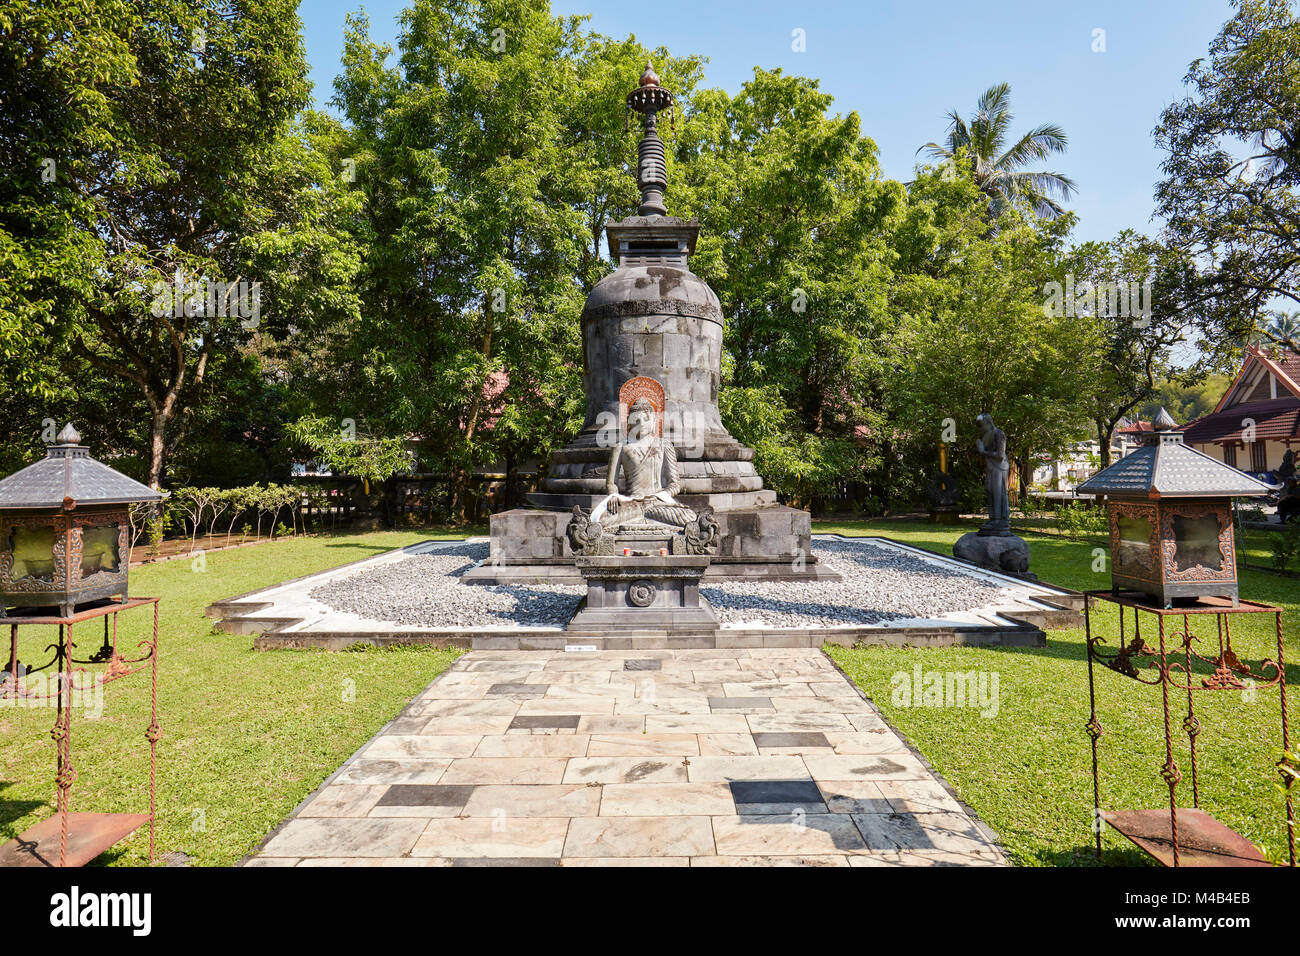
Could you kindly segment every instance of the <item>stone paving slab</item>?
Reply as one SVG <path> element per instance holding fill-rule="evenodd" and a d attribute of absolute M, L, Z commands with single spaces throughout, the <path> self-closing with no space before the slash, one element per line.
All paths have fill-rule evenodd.
<path fill-rule="evenodd" d="M 1004 865 L 1006 860 L 991 836 L 820 650 L 802 648 L 706 649 L 644 651 L 472 651 L 456 662 L 286 820 L 244 864 L 254 866 L 875 866 Z"/>

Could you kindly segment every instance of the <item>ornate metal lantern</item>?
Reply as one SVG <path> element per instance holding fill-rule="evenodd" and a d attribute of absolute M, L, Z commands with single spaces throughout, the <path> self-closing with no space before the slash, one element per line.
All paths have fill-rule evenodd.
<path fill-rule="evenodd" d="M 1229 501 L 1234 496 L 1260 496 L 1273 490 L 1267 485 L 1184 444 L 1182 433 L 1163 408 L 1151 433 L 1142 435 L 1142 446 L 1078 486 L 1077 493 L 1106 497 L 1109 521 L 1113 594 L 1126 590 L 1144 593 L 1169 609 L 1176 599 L 1214 596 L 1231 598 L 1235 607 L 1238 596 L 1233 529 Z"/>
<path fill-rule="evenodd" d="M 48 448 L 46 458 L 0 481 L 0 618 L 13 606 L 57 606 L 64 616 L 71 616 L 79 604 L 115 597 L 127 601 L 129 504 L 136 502 L 157 502 L 163 495 L 91 458 L 70 422 Z"/>

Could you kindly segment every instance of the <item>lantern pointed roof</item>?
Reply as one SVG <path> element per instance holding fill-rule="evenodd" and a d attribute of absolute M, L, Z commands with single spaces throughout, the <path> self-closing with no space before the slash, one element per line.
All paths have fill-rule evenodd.
<path fill-rule="evenodd" d="M 0 509 L 69 509 L 80 506 L 160 501 L 163 496 L 157 491 L 120 473 L 89 456 L 88 448 L 80 444 L 80 436 L 70 422 L 59 434 L 55 443 L 47 446 L 47 456 L 0 481 Z"/>
<path fill-rule="evenodd" d="M 1260 496 L 1275 490 L 1272 486 L 1184 444 L 1182 432 L 1163 407 L 1154 423 L 1153 431 L 1142 435 L 1143 445 L 1079 485 L 1075 492 L 1081 494 L 1147 498 Z"/>

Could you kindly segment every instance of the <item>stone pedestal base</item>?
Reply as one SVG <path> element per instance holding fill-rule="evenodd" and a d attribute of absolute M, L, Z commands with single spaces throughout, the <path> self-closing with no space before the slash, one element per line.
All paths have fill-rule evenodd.
<path fill-rule="evenodd" d="M 710 605 L 699 593 L 700 580 L 711 560 L 710 556 L 681 555 L 657 556 L 581 556 L 575 557 L 575 564 L 588 587 L 586 600 L 566 627 L 566 637 L 663 633 L 670 636 L 713 634 L 718 629 L 718 623 Z"/>
<path fill-rule="evenodd" d="M 710 580 L 744 579 L 749 580 L 838 580 L 839 576 L 819 568 L 811 549 L 811 521 L 809 513 L 780 505 L 773 505 L 714 512 L 719 530 L 719 546 L 708 574 Z M 528 581 L 574 579 L 573 564 L 575 557 L 565 532 L 572 515 L 566 511 L 515 509 L 490 516 L 490 560 L 462 576 L 465 583 L 491 584 L 520 583 Z"/>
<path fill-rule="evenodd" d="M 1028 544 L 1021 538 L 1013 534 L 987 535 L 981 531 L 964 534 L 955 544 L 953 550 L 954 556 L 984 568 L 1036 580 L 1036 576 L 1028 572 L 1030 556 Z"/>

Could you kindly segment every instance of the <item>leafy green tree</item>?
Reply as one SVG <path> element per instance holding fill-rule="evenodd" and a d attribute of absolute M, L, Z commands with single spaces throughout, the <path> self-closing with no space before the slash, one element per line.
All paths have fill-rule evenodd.
<path fill-rule="evenodd" d="M 1065 210 L 1056 199 L 1067 200 L 1076 187 L 1071 179 L 1061 174 L 1023 168 L 1066 150 L 1069 138 L 1058 124 L 1043 124 L 1026 133 L 1007 149 L 1008 132 L 1015 115 L 1011 112 L 1009 84 L 1001 83 L 991 87 L 981 95 L 974 115 L 967 122 L 956 109 L 950 111 L 947 136 L 943 144 L 933 142 L 925 144 L 929 156 L 941 163 L 948 162 L 968 168 L 980 190 L 989 198 L 990 215 L 997 218 L 1009 204 L 1024 200 L 1040 217 L 1059 218 Z"/>
<path fill-rule="evenodd" d="M 739 439 L 756 447 L 756 465 L 774 487 L 808 501 L 876 465 L 875 447 L 861 438 L 880 422 L 875 408 L 880 376 L 878 344 L 887 326 L 890 253 L 886 243 L 888 224 L 905 199 L 901 185 L 881 179 L 874 142 L 861 135 L 858 114 L 830 115 L 832 98 L 819 90 L 817 81 L 758 69 L 734 97 L 714 89 L 695 94 L 673 150 L 686 182 L 676 201 L 698 216 L 703 230 L 692 266 L 717 292 L 726 318 L 724 384 L 720 398 L 724 419 Z"/>
<path fill-rule="evenodd" d="M 371 482 L 381 483 L 396 474 L 409 470 L 412 462 L 402 439 L 394 437 L 379 437 L 357 434 L 354 428 L 340 428 L 338 422 L 316 416 L 300 418 L 286 429 L 292 437 L 306 447 L 335 474 L 362 480 L 365 494 L 369 495 Z"/>
<path fill-rule="evenodd" d="M 889 342 L 890 371 L 885 400 L 892 432 L 902 443 L 920 443 L 930 455 L 939 440 L 955 440 L 954 458 L 964 463 L 970 475 L 980 470 L 973 448 L 976 415 L 987 411 L 1007 434 L 1009 456 L 1017 462 L 1023 492 L 1028 486 L 1030 455 L 1058 451 L 1087 435 L 1090 412 L 1086 402 L 1089 368 L 1079 358 L 1095 353 L 1100 341 L 1094 326 L 1045 309 L 1045 283 L 1055 274 L 1072 215 L 1049 220 L 1008 208 L 997 233 L 987 231 L 985 198 L 971 176 L 953 178 L 935 169 L 922 174 L 911 187 L 909 214 L 900 225 L 893 245 L 900 254 L 892 304 L 900 321 Z"/>
<path fill-rule="evenodd" d="M 842 436 L 824 436 L 805 430 L 798 421 L 796 410 L 787 406 L 776 384 L 769 383 L 755 386 L 732 386 L 720 391 L 720 411 L 731 433 L 755 450 L 755 462 L 767 485 L 787 495 L 792 503 L 800 507 L 809 507 L 847 477 L 860 479 L 865 455 L 860 444 Z"/>
<path fill-rule="evenodd" d="M 1164 110 L 1154 135 L 1166 155 L 1156 192 L 1157 214 L 1166 219 L 1169 242 L 1196 259 L 1202 268 L 1191 275 L 1182 296 L 1186 308 L 1195 316 L 1209 338 L 1242 341 L 1261 329 L 1272 308 L 1300 305 L 1300 143 L 1296 118 L 1300 111 L 1300 21 L 1288 0 L 1234 0 L 1235 12 L 1209 46 L 1208 56 L 1193 61 L 1184 81 L 1192 92 Z"/>
<path fill-rule="evenodd" d="M 1300 309 L 1289 312 L 1282 310 L 1274 310 L 1266 317 L 1262 338 L 1278 343 L 1293 349 L 1300 349 Z"/>
<path fill-rule="evenodd" d="M 357 418 L 356 409 L 339 406 L 338 394 L 365 402 L 366 418 L 378 434 L 419 436 L 431 453 L 433 468 L 451 475 L 453 518 L 465 517 L 472 470 L 491 463 L 543 456 L 580 427 L 583 413 L 580 314 L 584 294 L 610 267 L 599 254 L 604 219 L 635 205 L 633 182 L 623 170 L 635 146 L 624 128 L 620 102 L 651 54 L 633 42 L 617 44 L 582 30 L 581 19 L 552 17 L 545 4 L 515 0 L 416 2 L 402 14 L 398 53 L 371 41 L 365 17 L 350 17 L 336 101 L 348 125 L 335 131 L 335 158 L 356 164 L 356 189 L 365 202 L 351 229 L 368 254 L 358 282 L 363 306 L 359 322 L 333 331 L 339 343 L 320 370 L 317 410 Z M 653 53 L 664 82 L 690 84 L 700 61 L 680 61 Z"/>
<path fill-rule="evenodd" d="M 1156 391 L 1152 399 L 1141 407 L 1140 417 L 1152 421 L 1164 407 L 1178 424 L 1183 425 L 1212 412 L 1232 382 L 1232 376 L 1214 371 L 1198 381 L 1187 383 L 1180 378 L 1165 379 L 1158 383 Z"/>
<path fill-rule="evenodd" d="M 1100 467 L 1111 464 L 1111 444 L 1117 424 L 1154 396 L 1161 381 L 1190 384 L 1203 377 L 1212 357 L 1207 355 L 1182 368 L 1176 364 L 1181 348 L 1193 338 L 1193 326 L 1178 297 L 1193 266 L 1183 254 L 1127 229 L 1109 243 L 1088 242 L 1074 248 L 1064 257 L 1049 306 L 1081 323 L 1095 326 L 1097 350 L 1077 357 L 1087 372 L 1080 398 L 1089 405 L 1100 448 Z"/>
<path fill-rule="evenodd" d="M 84 315 L 84 301 L 91 293 L 100 244 L 94 235 L 76 227 L 94 217 L 95 196 L 77 183 L 94 183 L 102 172 L 101 159 L 132 152 L 129 135 L 116 112 L 113 91 L 130 85 L 138 70 L 127 38 L 140 24 L 134 5 L 126 0 L 104 0 L 91 7 L 77 0 L 6 0 L 0 3 L 0 75 L 5 78 L 0 105 L 0 163 L 6 173 L 0 179 L 0 376 L 9 395 L 22 393 L 42 402 L 68 397 L 56 355 L 44 345 L 53 328 Z"/>
<path fill-rule="evenodd" d="M 19 4 L 5 17 L 15 41 L 3 45 L 45 82 L 17 107 L 6 99 L 7 124 L 65 133 L 17 141 L 14 167 L 34 171 L 48 152 L 56 170 L 52 185 L 22 175 L 0 207 L 37 213 L 48 234 L 64 237 L 56 252 L 75 248 L 75 264 L 64 258 L 57 273 L 17 284 L 26 327 L 42 334 L 28 338 L 30 351 L 65 357 L 68 351 L 100 373 L 132 383 L 148 412 L 146 480 L 157 488 L 204 394 L 213 366 L 237 351 L 258 324 L 287 335 L 290 316 L 351 308 L 350 282 L 357 256 L 331 225 L 339 192 L 322 157 L 311 149 L 312 128 L 294 125 L 309 91 L 295 2 L 273 0 L 254 5 L 177 0 L 108 4 L 109 17 L 75 2 L 53 5 L 73 23 L 74 51 L 45 36 L 46 12 L 36 4 Z M 93 56 L 99 50 L 107 57 L 107 71 L 70 69 L 62 64 L 71 52 Z M 47 298 L 64 306 L 53 313 L 43 304 Z M 12 244 L 39 251 L 41 242 Z M 19 265 L 0 251 L 0 263 Z"/>

